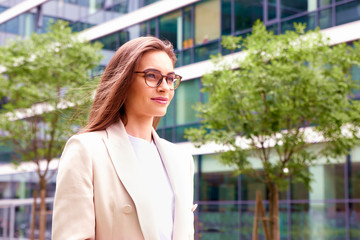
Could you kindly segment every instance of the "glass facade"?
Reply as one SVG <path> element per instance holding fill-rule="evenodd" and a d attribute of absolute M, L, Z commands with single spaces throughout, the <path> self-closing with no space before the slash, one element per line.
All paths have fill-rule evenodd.
<path fill-rule="evenodd" d="M 308 29 L 313 29 L 318 26 L 322 29 L 358 20 L 360 19 L 360 0 L 345 0 L 341 1 L 319 0 L 281 0 L 279 5 L 276 0 L 257 0 L 253 1 L 243 0 L 204 0 L 170 13 L 167 13 L 150 20 L 97 39 L 103 43 L 105 49 L 114 51 L 125 42 L 138 36 L 152 35 L 172 42 L 176 50 L 178 57 L 177 67 L 209 59 L 211 55 L 215 55 L 219 53 L 227 54 L 232 52 L 221 49 L 221 35 L 244 35 L 250 33 L 252 26 L 257 19 L 263 21 L 268 28 L 275 33 L 283 33 L 287 30 L 293 30 L 295 22 L 306 23 Z M 74 31 L 79 31 L 110 20 L 157 1 L 139 0 L 135 1 L 115 0 L 111 1 L 99 0 L 84 1 L 80 0 L 52 0 L 43 5 L 41 22 L 36 30 L 36 11 L 23 14 L 1 25 L 0 32 L 4 32 L 17 35 L 26 36 L 36 31 L 41 32 L 45 32 L 50 22 L 59 19 L 64 19 L 69 21 Z M 4 3 L 0 3 L 0 11 L 5 10 L 8 6 Z"/>
<path fill-rule="evenodd" d="M 277 34 L 293 29 L 294 22 L 307 23 L 307 29 L 313 29 L 318 26 L 323 29 L 350 22 L 360 19 L 360 0 L 252 0 L 203 0 L 134 25 L 94 40 L 102 42 L 105 51 L 114 51 L 128 40 L 141 36 L 152 35 L 172 42 L 178 57 L 176 68 L 209 59 L 211 55 L 232 53 L 223 49 L 220 44 L 222 35 L 236 35 L 246 36 L 257 19 L 263 20 L 268 29 Z M 311 184 L 312 192 L 300 183 L 296 183 L 289 179 L 290 187 L 287 191 L 280 192 L 280 225 L 281 239 L 360 239 L 360 152 L 360 148 L 356 148 L 336 163 L 328 164 L 319 159 L 320 163 L 307 169 L 314 175 L 314 180 Z M 265 209 L 268 210 L 268 190 L 265 184 L 254 178 L 244 175 L 234 175 L 232 166 L 227 166 L 220 162 L 217 154 L 195 155 L 195 202 L 199 204 L 195 214 L 196 239 L 221 239 L 238 240 L 251 239 L 252 233 L 256 190 L 260 190 L 264 200 Z M 45 32 L 47 27 L 53 20 L 62 19 L 69 21 L 74 31 L 79 31 L 126 14 L 143 6 L 158 2 L 154 0 L 138 0 L 134 1 L 122 0 L 53 0 L 43 5 L 41 20 L 36 30 L 36 10 L 25 13 L 5 23 L 0 25 L 0 34 L 27 36 L 34 32 Z M 160 136 L 172 142 L 186 142 L 184 132 L 188 127 L 200 127 L 200 120 L 194 107 L 199 102 L 206 102 L 207 96 L 201 92 L 201 80 L 197 78 L 182 82 L 157 130 Z M 0 174 L 0 199 L 16 199 L 31 198 L 37 182 L 36 172 L 16 174 Z M 23 205 L 15 209 L 17 238 L 27 237 L 28 218 L 31 207 Z M 8 148 L 0 147 L 0 163 L 7 162 L 11 159 L 11 152 Z M 55 188 L 55 176 L 48 186 L 48 196 L 52 198 Z M 0 206 L 0 216 L 9 218 L 11 211 Z M 352 71 L 354 81 L 360 80 L 360 69 L 355 67 Z M 10 1 L 1 1 L 0 13 L 8 8 Z M 0 223 L 0 238 L 5 236 L 5 224 Z M 354 90 L 355 97 L 360 99 L 360 90 Z M 100 66 L 95 72 L 101 72 L 104 66 Z M 260 239 L 264 239 L 264 234 L 261 228 Z M 47 208 L 51 210 L 51 203 Z"/>
<path fill-rule="evenodd" d="M 201 98 L 200 89 L 200 79 L 195 79 L 191 80 L 182 82 L 180 86 L 176 91 L 173 99 L 167 110 L 167 114 L 161 120 L 158 127 L 158 134 L 162 137 L 167 139 L 173 142 L 183 142 L 187 140 L 184 137 L 184 129 L 191 127 L 196 127 L 200 125 L 199 119 L 196 112 L 195 107 L 196 103 L 200 102 Z"/>
<path fill-rule="evenodd" d="M 352 150 L 348 156 L 338 159 L 332 164 L 322 164 L 323 160 L 319 158 L 319 164 L 308 169 L 313 175 L 314 179 L 311 183 L 311 191 L 301 184 L 290 183 L 291 187 L 286 192 L 280 192 L 279 200 L 280 234 L 282 239 L 360 239 L 360 233 L 360 207 L 359 196 L 360 192 L 357 187 L 360 183 L 360 147 Z M 235 240 L 252 239 L 255 196 L 256 190 L 261 190 L 263 198 L 265 210 L 268 210 L 268 192 L 264 183 L 244 175 L 237 176 L 233 174 L 234 167 L 223 165 L 216 154 L 210 155 L 201 155 L 194 157 L 197 168 L 195 179 L 195 200 L 199 205 L 196 211 L 196 233 L 197 239 L 224 239 Z M 259 232 L 260 239 L 265 239 L 262 227 Z"/>
<path fill-rule="evenodd" d="M 278 5 L 276 0 L 270 0 L 266 1 L 262 0 L 251 1 L 245 0 L 204 0 L 176 11 L 163 15 L 142 24 L 148 26 L 141 31 L 141 35 L 151 35 L 170 40 L 175 47 L 178 58 L 177 67 L 186 65 L 209 59 L 211 55 L 216 55 L 219 53 L 228 54 L 232 52 L 221 48 L 221 35 L 239 35 L 246 36 L 250 31 L 255 21 L 259 19 L 264 22 L 268 29 L 272 31 L 276 34 L 294 29 L 294 23 L 305 23 L 308 30 L 318 27 L 323 29 L 350 22 L 355 21 L 360 19 L 360 14 L 358 10 L 360 7 L 360 0 L 347 0 L 335 2 L 328 0 L 299 0 L 295 1 L 285 0 L 280 1 L 280 5 Z M 111 49 L 116 50 L 122 43 L 119 43 Z M 103 41 L 103 37 L 97 40 Z"/>
<path fill-rule="evenodd" d="M 182 38 L 183 40 L 182 31 L 183 33 L 182 26 L 182 16 L 180 11 L 176 11 L 159 17 L 159 37 L 162 39 L 166 39 L 173 43 L 174 49 L 177 50 L 181 50 L 182 48 Z"/>

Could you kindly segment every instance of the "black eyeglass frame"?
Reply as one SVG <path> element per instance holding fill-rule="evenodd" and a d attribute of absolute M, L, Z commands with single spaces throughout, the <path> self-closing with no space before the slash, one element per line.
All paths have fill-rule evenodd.
<path fill-rule="evenodd" d="M 147 86 L 154 88 L 160 86 L 165 76 L 166 81 L 168 85 L 168 86 L 172 86 L 168 84 L 168 77 L 171 77 L 168 75 L 164 75 L 162 74 L 158 71 L 154 69 L 147 69 L 143 71 L 137 71 L 134 73 L 141 73 L 145 74 L 144 77 L 145 82 Z M 150 86 L 147 81 L 146 76 L 149 72 L 155 73 L 160 75 L 161 77 L 161 79 L 159 79 L 156 85 L 157 86 Z M 179 83 L 176 88 L 170 88 L 170 90 L 174 90 L 178 88 L 181 82 L 182 78 L 183 77 L 179 75 L 174 73 L 174 79 L 179 78 Z"/>

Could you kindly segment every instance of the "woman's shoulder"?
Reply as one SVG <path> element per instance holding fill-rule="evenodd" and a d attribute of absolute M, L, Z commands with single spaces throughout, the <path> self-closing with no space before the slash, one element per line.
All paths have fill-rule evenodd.
<path fill-rule="evenodd" d="M 106 137 L 106 133 L 103 129 L 102 131 L 86 132 L 80 132 L 76 134 L 75 134 L 69 138 L 69 141 L 73 139 L 75 139 L 81 141 L 87 141 L 87 142 L 92 140 L 96 141 L 101 140 L 105 135 Z"/>
<path fill-rule="evenodd" d="M 100 146 L 98 145 L 102 143 L 102 139 L 106 136 L 106 132 L 104 131 L 96 131 L 92 132 L 81 132 L 74 135 L 70 137 L 67 141 L 66 145 L 79 145 L 84 147 L 85 148 L 90 148 Z"/>

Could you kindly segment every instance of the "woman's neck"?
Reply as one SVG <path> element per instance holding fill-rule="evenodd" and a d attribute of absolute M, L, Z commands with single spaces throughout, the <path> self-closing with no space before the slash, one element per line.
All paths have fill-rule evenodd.
<path fill-rule="evenodd" d="M 128 116 L 127 119 L 127 123 L 125 126 L 126 132 L 130 135 L 134 137 L 141 138 L 147 141 L 151 142 L 152 127 L 153 119 L 154 118 L 133 118 Z"/>

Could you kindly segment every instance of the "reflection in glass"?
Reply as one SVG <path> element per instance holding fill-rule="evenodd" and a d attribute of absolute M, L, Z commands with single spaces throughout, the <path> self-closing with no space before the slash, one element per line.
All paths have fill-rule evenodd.
<path fill-rule="evenodd" d="M 313 180 L 311 183 L 311 187 L 312 191 L 309 192 L 310 196 L 310 200 L 315 200 L 338 199 L 345 199 L 345 194 L 344 187 L 345 189 L 344 178 L 344 164 L 328 164 L 324 165 L 319 165 L 308 168 L 313 175 Z"/>
<path fill-rule="evenodd" d="M 359 189 L 360 183 L 360 161 L 356 161 L 356 157 L 354 160 L 353 158 L 355 157 L 354 154 L 352 156 L 352 158 L 351 167 L 349 171 L 349 198 L 356 199 L 360 199 L 360 187 Z M 353 149 L 353 154 L 354 153 L 360 153 L 360 149 L 358 147 L 356 152 Z M 359 155 L 358 158 L 360 157 Z"/>
<path fill-rule="evenodd" d="M 204 205 L 199 205 L 197 212 L 198 212 L 196 221 L 197 227 L 197 231 L 196 235 L 202 239 L 212 239 L 231 240 L 235 240 L 239 239 L 239 217 L 238 206 L 233 204 L 215 204 L 213 205 L 208 204 Z"/>
<path fill-rule="evenodd" d="M 345 204 L 341 203 L 306 203 L 302 204 L 291 204 L 291 239 L 344 239 L 344 236 L 346 236 L 345 219 Z"/>
<path fill-rule="evenodd" d="M 327 6 L 331 4 L 332 2 L 332 0 L 319 0 L 319 8 Z"/>
<path fill-rule="evenodd" d="M 263 200 L 268 200 L 269 198 L 269 192 L 265 182 L 261 181 L 258 177 L 249 176 L 249 175 L 242 174 L 241 177 L 241 199 L 245 201 L 255 201 L 256 199 L 256 192 L 260 190 L 262 197 Z M 279 200 L 287 199 L 286 191 L 279 191 Z M 257 170 L 256 174 L 262 178 L 263 178 L 264 171 L 262 170 Z"/>
<path fill-rule="evenodd" d="M 271 20 L 276 18 L 276 0 L 268 0 L 268 20 Z"/>
<path fill-rule="evenodd" d="M 218 41 L 215 41 L 215 42 L 200 46 L 195 48 L 195 57 L 194 61 L 197 62 L 207 60 L 209 59 L 211 55 L 217 55 L 219 51 L 219 45 Z"/>
<path fill-rule="evenodd" d="M 291 200 L 308 200 L 309 198 L 309 189 L 307 189 L 304 183 L 299 183 L 301 182 L 293 183 L 293 182 L 290 184 Z"/>
<path fill-rule="evenodd" d="M 169 14 L 164 15 L 159 18 L 159 37 L 162 39 L 166 39 L 170 41 L 173 45 L 175 50 L 181 50 L 182 48 L 182 26 L 181 11 L 176 11 Z"/>
<path fill-rule="evenodd" d="M 352 93 L 357 96 L 356 97 L 356 98 L 360 98 L 360 67 L 355 65 L 355 66 L 352 67 L 351 71 L 352 79 L 358 87 L 353 89 L 352 88 Z"/>
<path fill-rule="evenodd" d="M 231 0 L 222 0 L 221 4 L 221 25 L 222 23 L 221 30 L 222 30 L 221 33 L 223 35 L 229 35 L 232 33 L 231 26 Z"/>
<path fill-rule="evenodd" d="M 106 36 L 100 38 L 95 41 L 100 41 L 103 45 L 103 49 L 114 51 L 128 40 L 128 31 L 119 31 Z"/>
<path fill-rule="evenodd" d="M 115 1 L 118 2 L 114 4 L 112 8 L 112 11 L 119 13 L 123 13 L 123 14 L 128 12 L 128 1 Z"/>
<path fill-rule="evenodd" d="M 144 6 L 154 3 L 160 0 L 143 0 Z"/>
<path fill-rule="evenodd" d="M 198 128 L 200 127 L 200 123 L 196 123 L 192 124 L 188 124 L 180 126 L 177 126 L 175 129 L 176 138 L 175 136 L 175 142 L 183 142 L 188 141 L 185 137 L 185 129 L 194 128 Z"/>
<path fill-rule="evenodd" d="M 192 8 L 190 7 L 188 7 L 184 9 L 183 16 L 183 33 L 184 37 L 183 42 L 183 47 L 184 49 L 193 47 L 194 43 L 193 45 L 192 27 Z"/>
<path fill-rule="evenodd" d="M 241 214 L 241 223 L 240 221 L 241 227 L 240 231 L 241 233 L 241 239 L 244 240 L 251 240 L 252 236 L 254 221 L 255 205 L 253 204 L 244 204 L 240 205 L 241 209 L 240 208 Z M 288 219 L 287 206 L 284 204 L 279 204 L 279 216 L 280 234 L 280 238 L 283 239 L 287 239 L 288 233 Z M 259 221 L 259 228 L 258 233 L 259 239 L 265 239 L 265 236 L 261 221 L 260 223 Z M 264 202 L 263 205 L 265 212 L 268 213 L 269 205 L 267 205 L 269 204 Z"/>
<path fill-rule="evenodd" d="M 165 128 L 164 131 L 163 139 L 164 138 L 169 141 L 172 142 L 174 142 L 173 135 L 174 137 L 174 128 Z"/>
<path fill-rule="evenodd" d="M 149 31 L 150 29 L 149 35 L 152 36 L 156 36 L 156 30 L 157 26 L 156 28 L 157 20 L 155 19 L 153 19 L 149 21 Z"/>
<path fill-rule="evenodd" d="M 235 31 L 240 31 L 252 28 L 253 25 L 256 20 L 259 19 L 263 22 L 263 0 L 256 0 L 252 1 L 244 0 L 235 0 Z"/>
<path fill-rule="evenodd" d="M 20 16 L 16 17 L 10 20 L 5 23 L 5 31 L 8 33 L 17 34 L 18 36 L 19 32 L 19 17 Z"/>
<path fill-rule="evenodd" d="M 349 219 L 350 221 L 350 240 L 355 240 L 360 239 L 360 203 L 350 203 L 349 209 L 350 213 Z"/>
<path fill-rule="evenodd" d="M 194 49 L 186 49 L 188 50 L 184 50 L 183 53 L 183 65 L 187 65 L 192 63 L 192 56 L 191 58 L 193 50 Z"/>
<path fill-rule="evenodd" d="M 332 17 L 331 8 L 330 8 L 323 10 L 319 11 L 319 25 L 320 29 L 328 28 L 332 26 Z"/>
<path fill-rule="evenodd" d="M 126 32 L 127 31 L 129 37 L 129 41 L 130 40 L 137 38 L 141 36 L 146 36 L 147 34 L 147 22 L 142 23 L 138 24 L 137 24 L 128 28 L 127 28 Z"/>
<path fill-rule="evenodd" d="M 339 25 L 354 21 L 359 20 L 360 18 L 360 1 L 358 0 L 341 5 L 337 6 L 336 7 L 336 15 L 335 17 L 336 21 L 336 25 Z"/>
<path fill-rule="evenodd" d="M 157 127 L 158 130 L 157 131 L 159 135 L 161 135 L 161 131 L 159 129 L 163 127 L 164 125 L 164 119 L 163 116 L 160 120 L 160 121 Z"/>
<path fill-rule="evenodd" d="M 281 13 L 281 18 L 289 17 L 290 16 L 304 12 L 308 11 L 312 11 L 316 9 L 316 7 L 317 1 L 315 0 L 300 1 L 288 0 L 282 0 L 281 3 L 280 9 Z"/>
<path fill-rule="evenodd" d="M 278 34 L 278 24 L 276 23 L 274 24 L 273 24 L 269 26 L 267 26 L 267 30 L 270 32 L 273 32 L 274 35 Z"/>
<path fill-rule="evenodd" d="M 176 93 L 174 97 L 172 100 L 169 105 L 167 109 L 166 115 L 163 118 L 164 126 L 174 126 L 175 122 L 174 113 L 175 115 L 175 111 Z M 179 90 L 178 88 L 176 91 Z"/>
<path fill-rule="evenodd" d="M 200 185 L 200 194 L 199 199 L 202 201 L 231 201 L 238 200 L 238 191 L 237 176 L 234 175 L 233 171 L 234 169 L 221 163 L 217 155 L 204 155 L 200 157 L 201 162 Z"/>
<path fill-rule="evenodd" d="M 304 16 L 298 17 L 281 23 L 281 32 L 284 33 L 288 30 L 290 30 L 290 31 L 295 29 L 294 27 L 294 23 L 305 23 L 306 25 L 306 30 L 310 30 L 315 29 L 316 25 L 315 24 L 315 13 L 311 13 Z"/>
<path fill-rule="evenodd" d="M 190 80 L 181 82 L 180 87 L 176 91 L 175 98 L 176 96 L 176 125 L 180 125 L 188 123 L 198 122 L 199 118 L 197 117 L 197 113 L 193 106 L 200 101 L 200 79 Z"/>
<path fill-rule="evenodd" d="M 195 44 L 204 44 L 212 40 L 220 38 L 220 0 L 207 0 L 199 3 L 195 5 Z"/>
<path fill-rule="evenodd" d="M 175 68 L 181 67 L 182 65 L 182 53 L 178 51 L 175 51 L 176 56 L 177 60 L 175 64 Z"/>

